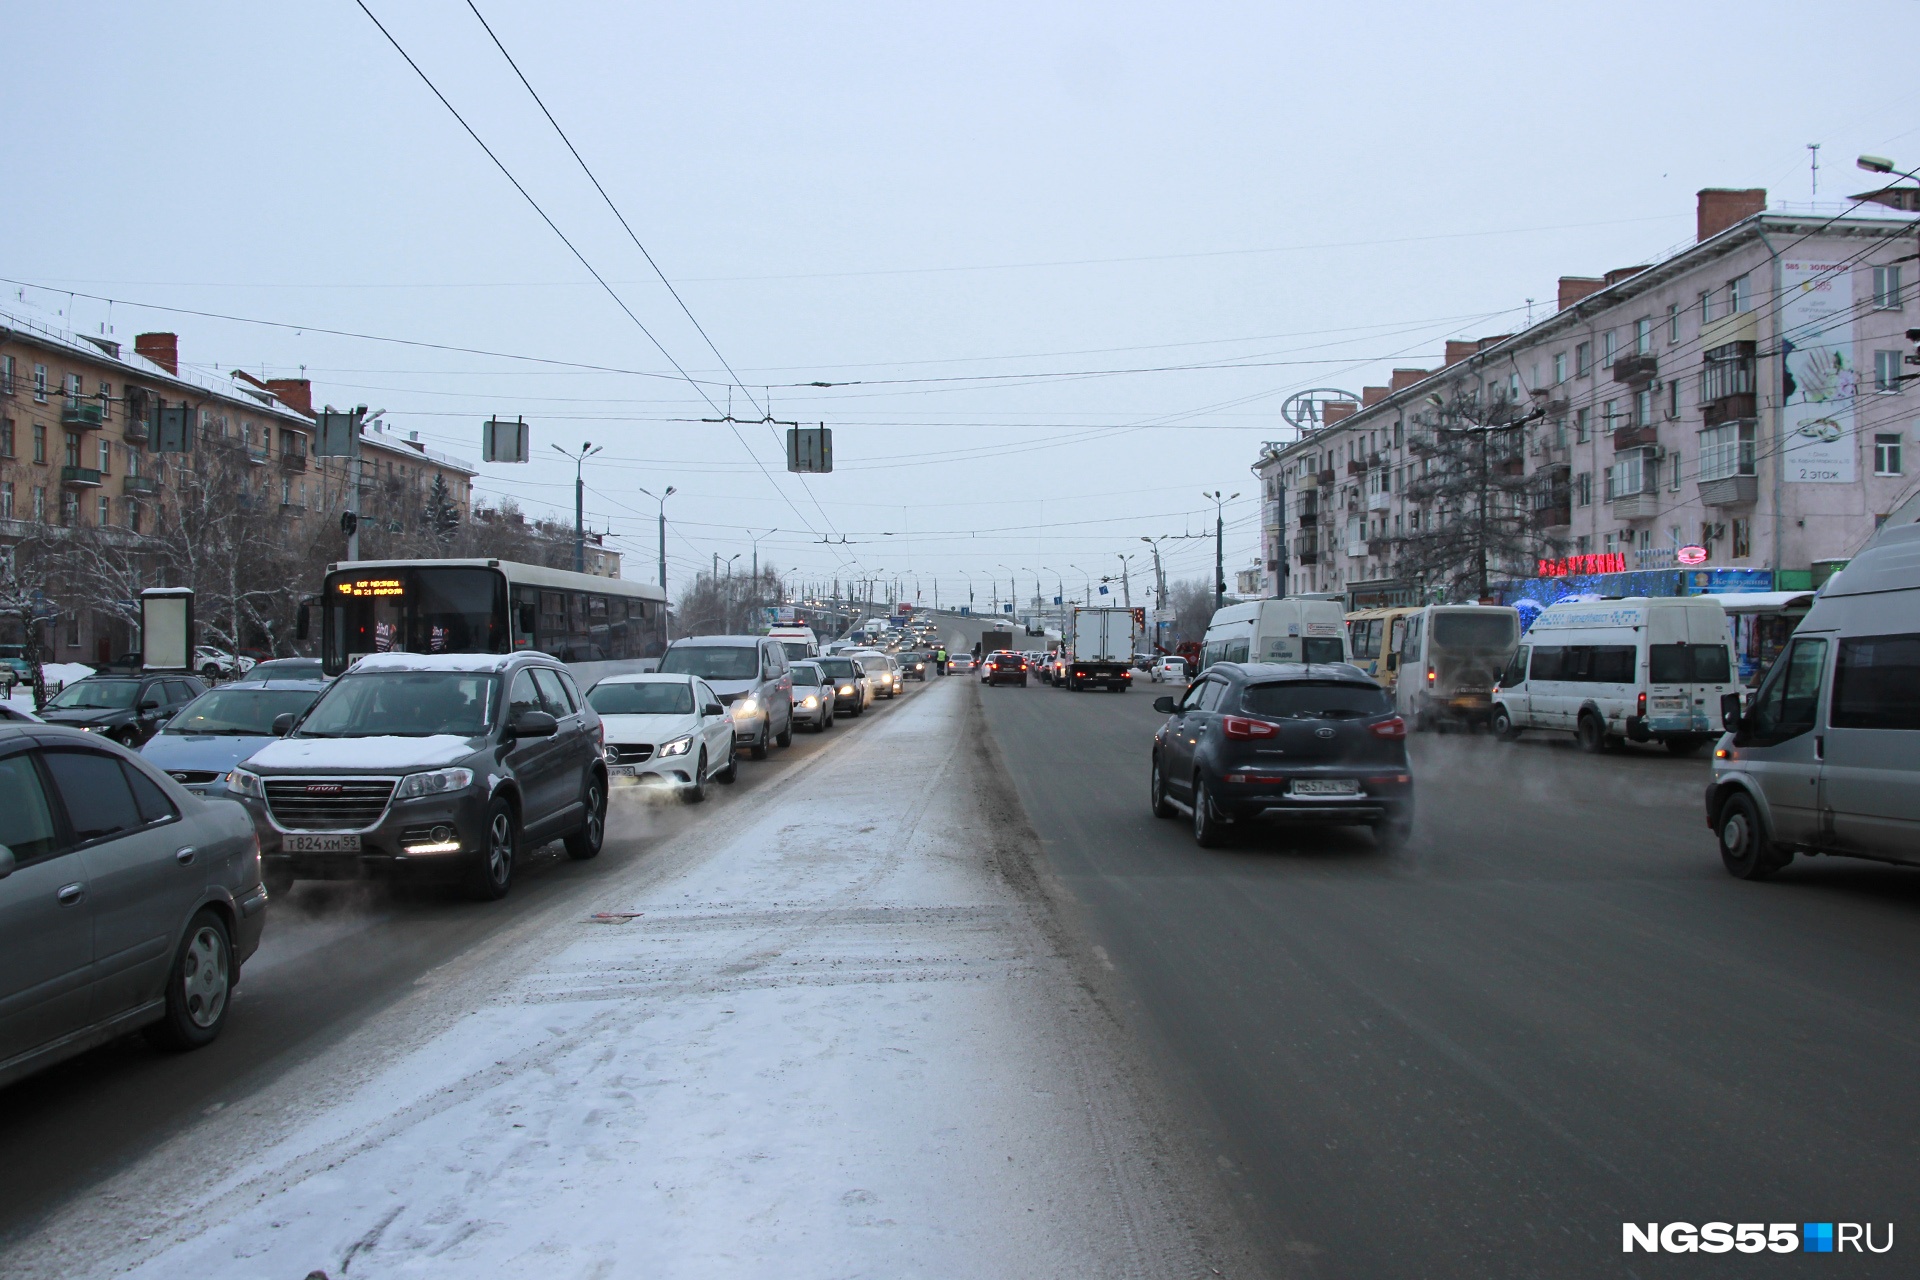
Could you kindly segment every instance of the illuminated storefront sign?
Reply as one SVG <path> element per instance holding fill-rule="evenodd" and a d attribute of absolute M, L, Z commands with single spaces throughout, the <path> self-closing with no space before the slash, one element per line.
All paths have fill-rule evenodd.
<path fill-rule="evenodd" d="M 1538 561 L 1538 576 L 1543 578 L 1605 573 L 1626 572 L 1626 556 L 1622 553 L 1603 553 L 1571 556 L 1557 559 L 1542 559 Z"/>
<path fill-rule="evenodd" d="M 405 595 L 405 588 L 401 580 L 393 578 L 372 578 L 338 582 L 337 589 L 340 594 L 350 598 L 399 597 Z"/>
<path fill-rule="evenodd" d="M 1677 561 L 1683 565 L 1696 565 L 1705 563 L 1708 557 L 1708 552 L 1705 547 L 1697 545 L 1680 546 L 1675 553 Z"/>

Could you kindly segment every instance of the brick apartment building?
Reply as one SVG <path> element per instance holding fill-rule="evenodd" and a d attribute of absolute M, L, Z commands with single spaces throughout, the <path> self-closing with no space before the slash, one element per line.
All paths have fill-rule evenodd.
<path fill-rule="evenodd" d="M 344 460 L 312 457 L 312 386 L 304 379 L 258 379 L 239 370 L 224 376 L 181 365 L 178 338 L 172 333 L 140 334 L 131 353 L 111 339 L 71 333 L 25 308 L 0 310 L 0 556 L 36 527 L 106 529 L 133 540 L 150 530 L 180 471 L 168 461 L 183 444 L 215 439 L 238 443 L 258 470 L 249 483 L 249 499 L 276 506 L 288 536 L 319 533 L 316 521 L 337 522 L 349 479 Z M 440 478 L 462 523 L 471 515 L 473 466 L 373 424 L 362 433 L 362 494 L 417 500 Z M 45 636 L 53 660 L 99 662 L 135 643 L 124 623 L 83 610 L 66 612 L 48 626 Z M 191 439 L 162 439 L 185 430 Z"/>
<path fill-rule="evenodd" d="M 1809 588 L 1856 551 L 1893 509 L 1913 497 L 1917 398 L 1901 376 L 1912 344 L 1915 231 L 1912 192 L 1902 187 L 1846 213 L 1769 211 L 1764 190 L 1700 191 L 1696 241 L 1656 263 L 1560 280 L 1557 312 L 1516 334 L 1447 343 L 1442 369 L 1394 369 L 1388 386 L 1367 387 L 1355 402 L 1327 405 L 1322 426 L 1289 443 L 1267 445 L 1254 468 L 1264 487 L 1263 548 L 1267 593 L 1340 592 L 1357 604 L 1413 603 L 1414 586 L 1396 577 L 1396 540 L 1435 518 L 1406 494 L 1425 461 L 1407 447 L 1413 422 L 1437 394 L 1461 393 L 1515 406 L 1532 418 L 1523 432 L 1531 527 L 1559 555 L 1606 555 L 1629 571 L 1672 567 L 1681 547 L 1705 549 L 1710 565 L 1768 571 L 1778 590 Z M 1501 577 L 1531 578 L 1537 566 L 1511 563 Z"/>

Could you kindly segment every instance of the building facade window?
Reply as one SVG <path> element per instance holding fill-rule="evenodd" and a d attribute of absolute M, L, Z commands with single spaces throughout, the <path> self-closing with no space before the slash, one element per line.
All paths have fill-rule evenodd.
<path fill-rule="evenodd" d="M 1731 523 L 1732 558 L 1743 559 L 1751 555 L 1751 519 L 1736 518 Z"/>
<path fill-rule="evenodd" d="M 1666 416 L 1670 421 L 1680 418 L 1680 380 L 1675 378 L 1668 378 L 1666 385 L 1667 398 L 1666 411 Z"/>
<path fill-rule="evenodd" d="M 48 400 L 49 374 L 47 366 L 37 362 L 33 367 L 34 373 L 34 400 L 44 403 Z"/>
<path fill-rule="evenodd" d="M 82 395 L 82 379 L 80 375 L 71 373 L 65 376 L 64 385 L 64 393 L 68 408 L 77 408 Z"/>
<path fill-rule="evenodd" d="M 111 474 L 111 467 L 112 447 L 110 442 L 103 439 L 98 442 L 98 465 L 103 477 Z"/>
<path fill-rule="evenodd" d="M 1723 424 L 1701 431 L 1699 437 L 1701 452 L 1698 475 L 1702 482 L 1756 474 L 1755 422 L 1748 420 Z"/>
<path fill-rule="evenodd" d="M 1583 534 L 1576 536 L 1574 549 L 1576 554 L 1581 555 L 1591 554 L 1592 539 L 1590 535 Z"/>
<path fill-rule="evenodd" d="M 1652 340 L 1653 321 L 1649 318 L 1643 318 L 1635 322 L 1635 353 L 1641 355 L 1650 354 L 1652 347 Z"/>
<path fill-rule="evenodd" d="M 1592 366 L 1591 343 L 1587 342 L 1578 343 L 1575 349 L 1575 367 L 1577 376 L 1586 376 L 1591 372 Z"/>
<path fill-rule="evenodd" d="M 1874 267 L 1872 277 L 1872 304 L 1875 309 L 1896 310 L 1903 307 L 1901 265 Z"/>
<path fill-rule="evenodd" d="M 0 458 L 10 459 L 15 457 L 16 440 L 15 425 L 12 419 L 0 418 Z"/>
<path fill-rule="evenodd" d="M 14 517 L 14 486 L 12 481 L 0 483 L 0 520 L 6 520 L 11 521 Z"/>
<path fill-rule="evenodd" d="M 1584 507 L 1592 504 L 1592 472 L 1581 472 L 1574 477 L 1573 489 L 1577 505 Z"/>
<path fill-rule="evenodd" d="M 97 525 L 103 528 L 111 525 L 111 515 L 110 498 L 103 496 L 98 499 L 97 514 Z"/>
<path fill-rule="evenodd" d="M 1874 441 L 1874 474 L 1878 476 L 1899 476 L 1903 474 L 1903 438 L 1897 433 L 1875 434 Z"/>
<path fill-rule="evenodd" d="M 66 466 L 77 467 L 82 466 L 80 436 L 78 432 L 69 431 L 64 433 L 64 461 Z"/>
<path fill-rule="evenodd" d="M 1752 308 L 1751 295 L 1750 276 L 1744 274 L 1729 281 L 1728 290 L 1731 307 L 1731 313 L 1736 314 L 1747 312 Z"/>
<path fill-rule="evenodd" d="M 1698 301 L 1702 323 L 1709 323 L 1714 319 L 1713 300 L 1713 295 L 1711 290 L 1699 292 Z"/>
<path fill-rule="evenodd" d="M 112 407 L 113 403 L 112 390 L 110 382 L 103 380 L 98 383 L 98 397 L 100 401 L 103 421 L 110 421 L 112 417 Z"/>
<path fill-rule="evenodd" d="M 1603 434 L 1609 435 L 1620 426 L 1618 408 L 1618 401 L 1609 399 L 1602 402 L 1601 411 L 1601 430 Z"/>
<path fill-rule="evenodd" d="M 1653 420 L 1653 391 L 1644 389 L 1635 393 L 1633 401 L 1633 425 L 1643 427 L 1651 425 Z"/>
<path fill-rule="evenodd" d="M 1602 365 L 1610 367 L 1615 361 L 1617 354 L 1617 342 L 1616 331 L 1608 330 L 1602 336 Z"/>
<path fill-rule="evenodd" d="M 1893 394 L 1900 390 L 1903 352 L 1896 350 L 1879 350 L 1874 353 L 1874 392 L 1881 394 Z"/>
<path fill-rule="evenodd" d="M 1565 382 L 1567 375 L 1567 358 L 1565 352 L 1552 355 L 1553 382 L 1557 385 Z"/>
<path fill-rule="evenodd" d="M 72 527 L 78 523 L 78 496 L 70 491 L 62 491 L 59 496 L 59 524 L 64 527 Z"/>
<path fill-rule="evenodd" d="M 1575 411 L 1575 443 L 1586 443 L 1590 440 L 1591 428 L 1591 408 L 1583 406 Z"/>
<path fill-rule="evenodd" d="M 1669 345 L 1676 345 L 1680 340 L 1680 307 L 1678 303 L 1672 303 L 1667 308 L 1667 341 Z"/>
<path fill-rule="evenodd" d="M 45 465 L 47 461 L 46 446 L 46 429 L 44 425 L 35 423 L 32 430 L 33 438 L 33 463 Z"/>
<path fill-rule="evenodd" d="M 15 393 L 16 359 L 11 355 L 0 357 L 0 394 L 10 395 Z"/>
<path fill-rule="evenodd" d="M 32 491 L 32 518 L 35 522 L 44 523 L 46 518 L 46 489 L 42 486 L 35 486 Z"/>

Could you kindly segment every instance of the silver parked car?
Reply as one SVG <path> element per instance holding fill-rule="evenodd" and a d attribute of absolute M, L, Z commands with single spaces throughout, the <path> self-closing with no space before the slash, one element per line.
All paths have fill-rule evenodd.
<path fill-rule="evenodd" d="M 1735 712 L 1732 694 L 1723 713 L 1730 730 L 1716 747 L 1713 780 L 1706 791 L 1706 811 L 1728 872 L 1743 879 L 1761 879 L 1787 864 L 1796 853 L 1833 854 L 1920 865 L 1920 524 L 1889 529 L 1825 586 L 1746 710 Z"/>
<path fill-rule="evenodd" d="M 670 644 L 659 665 L 659 672 L 696 676 L 708 684 L 732 717 L 736 743 L 746 748 L 753 759 L 766 760 L 770 746 L 791 747 L 794 724 L 793 684 L 786 652 L 779 641 L 762 636 L 711 635 L 679 639 Z"/>
<path fill-rule="evenodd" d="M 71 728 L 0 722 L 0 1085 L 138 1028 L 167 1048 L 197 1048 L 213 1041 L 223 1028 L 241 966 L 259 946 L 267 900 L 252 821 L 237 803 L 201 800 L 119 744 Z"/>

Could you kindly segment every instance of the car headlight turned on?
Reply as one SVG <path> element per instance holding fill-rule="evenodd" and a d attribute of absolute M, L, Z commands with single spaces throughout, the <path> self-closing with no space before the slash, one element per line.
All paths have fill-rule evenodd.
<path fill-rule="evenodd" d="M 757 701 L 750 696 L 741 698 L 733 704 L 732 712 L 736 716 L 750 716 L 756 714 L 759 709 Z"/>
<path fill-rule="evenodd" d="M 409 774 L 403 779 L 395 794 L 395 798 L 403 800 L 447 793 L 464 789 L 472 784 L 473 771 L 466 768 L 448 768 Z"/>
<path fill-rule="evenodd" d="M 253 772 L 236 767 L 226 777 L 226 785 L 229 791 L 235 795 L 248 796 L 258 799 L 264 799 L 264 789 L 261 777 Z"/>
<path fill-rule="evenodd" d="M 853 684 L 839 686 L 839 694 L 847 696 L 852 696 L 855 692 Z"/>
<path fill-rule="evenodd" d="M 802 706 L 809 709 L 817 707 L 819 700 L 817 696 L 809 695 L 803 699 Z"/>
<path fill-rule="evenodd" d="M 688 735 L 673 740 L 664 744 L 660 749 L 659 753 L 662 757 L 685 755 L 689 750 L 692 743 L 692 736 Z"/>

